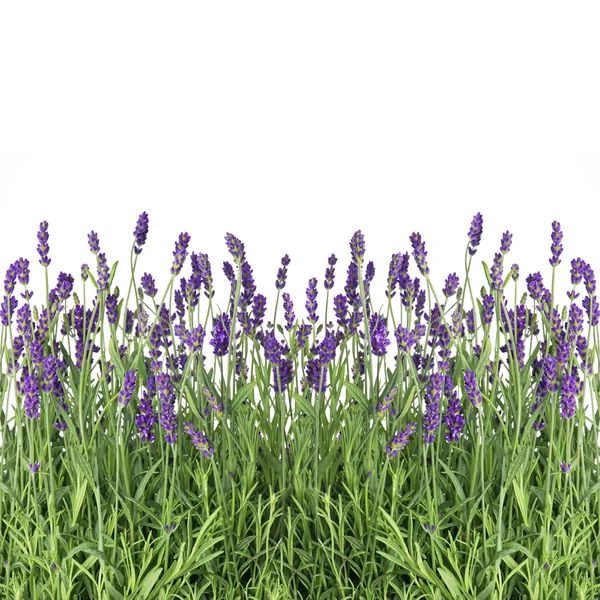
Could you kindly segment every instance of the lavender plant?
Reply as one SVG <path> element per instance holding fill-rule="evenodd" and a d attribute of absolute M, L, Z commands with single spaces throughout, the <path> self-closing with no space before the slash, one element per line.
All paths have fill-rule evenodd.
<path fill-rule="evenodd" d="M 331 254 L 322 280 L 310 276 L 304 300 L 285 291 L 291 258 L 284 254 L 276 273 L 274 303 L 257 290 L 244 242 L 229 232 L 224 240 L 232 262 L 222 263 L 229 286 L 223 303 L 217 304 L 209 255 L 192 249 L 192 235 L 182 232 L 176 241 L 167 287 L 159 292 L 149 264 L 136 274 L 149 233 L 149 215 L 143 212 L 133 230 L 126 295 L 116 285 L 117 263 L 111 264 L 94 230 L 87 237 L 97 268 L 82 264 L 80 281 L 62 271 L 51 286 L 50 225 L 42 221 L 36 238 L 46 293 L 34 307 L 29 259 L 20 257 L 7 266 L 0 309 L 0 558 L 0 598 L 87 598 L 407 598 L 593 598 L 600 595 L 596 562 L 600 547 L 598 322 L 600 318 L 593 267 L 583 258 L 572 259 L 566 306 L 556 302 L 555 277 L 563 256 L 563 231 L 557 220 L 551 224 L 550 271 L 526 275 L 524 293 L 519 297 L 519 265 L 505 266 L 513 235 L 506 230 L 490 265 L 483 263 L 486 285 L 475 295 L 469 274 L 483 234 L 483 216 L 477 212 L 466 235 L 464 273 L 447 274 L 438 297 L 421 234 L 409 235 L 410 250 L 393 254 L 382 290 L 388 302 L 375 310 L 376 271 L 361 231 L 352 234 L 345 282 L 335 278 L 338 256 Z"/>

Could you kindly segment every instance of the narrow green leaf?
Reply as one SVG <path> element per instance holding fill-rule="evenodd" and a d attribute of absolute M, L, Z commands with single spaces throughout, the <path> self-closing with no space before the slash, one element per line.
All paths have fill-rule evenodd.
<path fill-rule="evenodd" d="M 141 599 L 139 600 L 146 600 L 146 599 L 152 590 L 160 576 L 162 572 L 163 568 L 161 567 L 156 567 L 146 575 L 143 581 L 140 586 L 139 591 L 135 592 L 139 595 L 135 596 Z"/>
<path fill-rule="evenodd" d="M 228 408 L 229 411 L 234 411 L 242 401 L 248 397 L 250 393 L 256 385 L 256 380 L 252 380 L 246 384 L 236 392 Z"/>
<path fill-rule="evenodd" d="M 442 567 L 438 567 L 438 571 L 450 593 L 452 596 L 453 600 L 463 600 L 463 595 L 461 594 L 459 584 L 454 575 L 446 569 Z"/>
<path fill-rule="evenodd" d="M 123 379 L 125 374 L 125 370 L 114 338 L 111 336 L 109 343 L 109 353 L 113 364 L 120 378 Z"/>
<path fill-rule="evenodd" d="M 314 406 L 303 396 L 295 392 L 292 395 L 292 396 L 296 402 L 296 407 L 305 413 L 309 416 L 314 420 L 316 419 L 316 414 Z"/>
<path fill-rule="evenodd" d="M 489 361 L 492 350 L 492 346 L 491 341 L 488 336 L 485 341 L 484 346 L 481 352 L 480 357 L 475 370 L 476 379 L 480 378 L 487 365 Z"/>
<path fill-rule="evenodd" d="M 367 411 L 371 411 L 372 408 L 364 392 L 354 384 L 348 381 L 344 381 L 345 386 L 351 394 L 354 399 Z"/>

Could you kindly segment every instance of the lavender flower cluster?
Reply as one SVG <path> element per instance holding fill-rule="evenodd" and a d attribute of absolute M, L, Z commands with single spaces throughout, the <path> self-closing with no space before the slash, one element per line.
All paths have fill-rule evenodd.
<path fill-rule="evenodd" d="M 554 298 L 539 272 L 526 276 L 527 291 L 535 308 L 525 307 L 525 299 L 510 309 L 504 291 L 511 278 L 516 286 L 520 266 L 513 264 L 508 275 L 504 275 L 504 259 L 511 249 L 513 234 L 504 232 L 477 305 L 466 311 L 460 277 L 452 272 L 445 279 L 442 305 L 435 302 L 425 313 L 426 293 L 430 272 L 422 234 L 414 232 L 408 237 L 419 276 L 409 276 L 410 252 L 393 254 L 388 271 L 386 295 L 390 306 L 396 295 L 409 318 L 391 326 L 388 313 L 374 310 L 370 293 L 376 270 L 372 261 L 366 262 L 365 236 L 359 229 L 351 238 L 349 262 L 342 293 L 333 294 L 334 323 L 320 323 L 319 279 L 310 277 L 306 291 L 306 323 L 298 320 L 290 294 L 285 291 L 291 258 L 283 255 L 274 286 L 282 294 L 284 327 L 265 322 L 267 299 L 258 291 L 242 240 L 227 232 L 225 242 L 234 264 L 225 261 L 222 268 L 231 286 L 228 306 L 213 315 L 211 327 L 206 329 L 194 319 L 203 291 L 210 304 L 214 295 L 212 270 L 207 254 L 190 252 L 191 235 L 182 232 L 175 243 L 170 280 L 181 277 L 174 293 L 174 312 L 156 301 L 158 290 L 153 276 L 145 271 L 136 290 L 134 311 L 124 306 L 112 281 L 114 274 L 96 231 L 88 233 L 88 244 L 96 262 L 95 277 L 87 263 L 81 266 L 82 282 L 95 286 L 96 294 L 87 308 L 73 292 L 74 277 L 62 271 L 48 294 L 48 305 L 38 312 L 30 306 L 29 261 L 20 257 L 8 267 L 4 281 L 4 295 L 0 305 L 0 323 L 14 333 L 8 352 L 8 374 L 17 374 L 16 383 L 26 418 L 37 419 L 46 406 L 54 408 L 55 428 L 64 431 L 69 407 L 65 393 L 70 381 L 69 364 L 62 359 L 59 342 L 47 342 L 52 324 L 61 323 L 60 331 L 75 347 L 74 364 L 78 370 L 97 359 L 108 384 L 116 371 L 121 373 L 117 403 L 124 411 L 132 403 L 140 441 L 154 443 L 157 423 L 167 444 L 175 444 L 180 415 L 176 414 L 176 398 L 183 393 L 183 376 L 206 359 L 202 352 L 211 347 L 216 360 L 235 359 L 236 386 L 241 386 L 249 380 L 244 350 L 247 340 L 268 366 L 268 382 L 274 393 L 288 393 L 296 375 L 302 375 L 301 388 L 306 395 L 326 393 L 331 386 L 335 358 L 347 350 L 348 342 L 357 343 L 352 375 L 356 384 L 364 383 L 365 363 L 386 357 L 395 336 L 398 364 L 416 376 L 422 391 L 422 440 L 433 445 L 444 425 L 446 443 L 459 443 L 472 407 L 481 407 L 500 368 L 498 360 L 479 366 L 483 350 L 473 341 L 480 322 L 487 337 L 494 315 L 506 342 L 499 350 L 506 354 L 509 367 L 524 368 L 526 341 L 538 335 L 542 322 L 546 336 L 531 369 L 537 382 L 529 410 L 536 414 L 534 429 L 544 429 L 544 411 L 556 397 L 563 420 L 575 417 L 582 393 L 584 374 L 591 374 L 592 356 L 584 325 L 595 327 L 600 321 L 595 275 L 590 265 L 581 258 L 572 259 L 569 313 L 561 314 L 554 306 Z M 140 214 L 133 233 L 132 258 L 140 256 L 149 232 L 148 213 Z M 393 457 L 406 446 L 418 426 L 412 420 L 397 432 L 388 446 L 388 456 Z M 469 228 L 466 256 L 472 258 L 479 248 L 483 230 L 483 215 L 476 213 Z M 559 222 L 553 221 L 549 262 L 553 269 L 561 264 L 563 234 Z M 51 264 L 48 225 L 44 220 L 37 233 L 39 262 L 45 269 Z M 226 408 L 207 386 L 203 386 L 204 416 L 222 417 Z M 97 356 L 101 349 L 94 343 L 106 317 L 111 329 L 111 361 Z M 205 435 L 186 420 L 184 430 L 207 458 L 214 452 Z M 374 407 L 379 416 L 396 417 L 397 385 Z M 472 341 L 475 361 L 454 381 L 459 351 Z M 337 256 L 329 256 L 322 284 L 328 295 L 335 287 Z M 149 353 L 142 358 L 145 369 L 138 371 L 127 358 L 142 340 Z M 126 344 L 116 344 L 116 329 L 121 321 Z M 189 255 L 191 274 L 180 277 Z M 585 294 L 579 303 L 578 287 L 582 281 Z M 65 303 L 73 295 L 74 307 L 68 310 Z M 23 286 L 18 300 L 17 286 Z"/>

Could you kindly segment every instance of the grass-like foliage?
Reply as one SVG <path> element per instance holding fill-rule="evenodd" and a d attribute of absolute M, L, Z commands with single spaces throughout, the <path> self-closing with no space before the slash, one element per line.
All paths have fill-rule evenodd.
<path fill-rule="evenodd" d="M 29 260 L 19 258 L 7 269 L 1 306 L 0 375 L 0 597 L 10 599 L 351 599 L 590 599 L 600 596 L 599 551 L 600 485 L 598 474 L 598 309 L 594 272 L 585 260 L 572 260 L 570 301 L 561 307 L 555 297 L 555 273 L 562 251 L 560 224 L 552 223 L 550 289 L 539 272 L 526 277 L 526 292 L 518 296 L 519 266 L 503 267 L 513 237 L 506 231 L 490 268 L 483 262 L 487 286 L 475 293 L 468 276 L 482 236 L 483 219 L 478 213 L 469 228 L 463 275 L 450 274 L 438 293 L 431 283 L 424 242 L 416 232 L 409 236 L 417 275 L 409 275 L 410 253 L 393 255 L 385 286 L 386 304 L 376 311 L 371 298 L 374 264 L 365 260 L 365 239 L 359 230 L 352 237 L 345 285 L 335 294 L 336 256 L 329 258 L 323 282 L 310 278 L 302 318 L 285 288 L 290 258 L 284 255 L 276 277 L 274 302 L 257 292 L 244 244 L 232 234 L 225 235 L 231 259 L 222 267 L 231 285 L 223 310 L 215 301 L 209 256 L 189 252 L 190 236 L 183 232 L 176 243 L 169 285 L 159 294 L 153 276 L 136 268 L 148 233 L 148 214 L 141 214 L 134 231 L 128 288 L 121 293 L 95 231 L 87 235 L 97 268 L 83 267 L 78 291 L 73 276 L 61 272 L 53 289 L 47 272 L 50 263 L 48 223 L 40 224 L 38 252 L 46 290 L 39 307 L 31 304 Z"/>

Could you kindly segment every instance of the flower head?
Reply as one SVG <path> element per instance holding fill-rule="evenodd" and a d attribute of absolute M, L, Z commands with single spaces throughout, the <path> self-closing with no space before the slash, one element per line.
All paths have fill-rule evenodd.
<path fill-rule="evenodd" d="M 549 260 L 550 264 L 554 267 L 561 263 L 560 256 L 563 251 L 562 241 L 563 235 L 560 224 L 557 220 L 552 223 L 552 232 L 551 237 L 552 241 L 551 250 L 552 255 Z"/>
<path fill-rule="evenodd" d="M 416 422 L 409 422 L 406 428 L 397 432 L 392 439 L 391 444 L 388 444 L 386 450 L 387 454 L 390 459 L 395 457 L 407 444 L 411 435 L 416 431 Z"/>
<path fill-rule="evenodd" d="M 149 226 L 149 218 L 147 212 L 143 212 L 139 217 L 133 234 L 135 239 L 134 252 L 138 256 L 142 251 L 142 247 L 146 242 Z"/>
<path fill-rule="evenodd" d="M 40 223 L 39 233 L 37 234 L 38 242 L 37 250 L 40 257 L 40 264 L 45 267 L 49 266 L 51 262 L 51 258 L 48 258 L 49 251 L 48 238 L 49 240 L 48 227 L 48 221 L 44 221 Z"/>
<path fill-rule="evenodd" d="M 473 218 L 468 235 L 469 241 L 468 253 L 472 256 L 476 253 L 476 247 L 480 244 L 481 240 L 483 225 L 483 218 L 481 213 L 477 213 Z"/>
<path fill-rule="evenodd" d="M 448 275 L 445 283 L 445 287 L 443 288 L 443 292 L 446 297 L 450 297 L 454 295 L 458 289 L 459 283 L 459 279 L 455 272 Z"/>
<path fill-rule="evenodd" d="M 173 253 L 174 259 L 171 269 L 171 274 L 176 276 L 180 273 L 188 253 L 188 248 L 190 240 L 190 236 L 186 232 L 179 234 L 179 238 L 175 245 L 175 249 Z"/>
<path fill-rule="evenodd" d="M 473 405 L 476 407 L 482 404 L 482 397 L 481 393 L 478 388 L 474 371 L 468 370 L 464 374 L 464 378 L 465 388 L 468 397 Z"/>
<path fill-rule="evenodd" d="M 350 244 L 350 248 L 353 262 L 358 265 L 364 257 L 365 251 L 365 243 L 364 236 L 359 229 L 354 234 L 351 239 Z"/>
<path fill-rule="evenodd" d="M 242 264 L 245 260 L 245 253 L 244 244 L 236 237 L 232 233 L 227 233 L 225 237 L 227 247 L 230 253 L 236 261 Z"/>
<path fill-rule="evenodd" d="M 420 233 L 416 233 L 412 232 L 414 233 L 410 236 L 410 240 L 413 250 L 413 256 L 416 263 L 420 271 L 423 276 L 427 276 L 430 271 L 428 266 L 426 262 L 426 257 L 427 253 L 425 250 L 425 245 L 421 238 Z"/>
<path fill-rule="evenodd" d="M 136 373 L 131 370 L 125 373 L 124 381 L 123 386 L 119 394 L 118 399 L 119 404 L 125 407 L 131 401 L 136 385 Z"/>
<path fill-rule="evenodd" d="M 318 321 L 318 315 L 316 313 L 318 306 L 316 299 L 318 294 L 317 285 L 317 278 L 311 278 L 306 292 L 307 298 L 306 307 L 308 314 L 308 321 L 314 324 Z"/>
<path fill-rule="evenodd" d="M 377 356 L 384 356 L 387 352 L 387 346 L 391 343 L 388 337 L 388 331 L 383 316 L 376 313 L 372 313 L 369 324 L 371 344 L 373 354 Z"/>
<path fill-rule="evenodd" d="M 285 288 L 287 276 L 287 267 L 291 260 L 287 254 L 280 260 L 282 267 L 278 270 L 277 277 L 275 284 L 276 289 L 280 290 Z"/>

